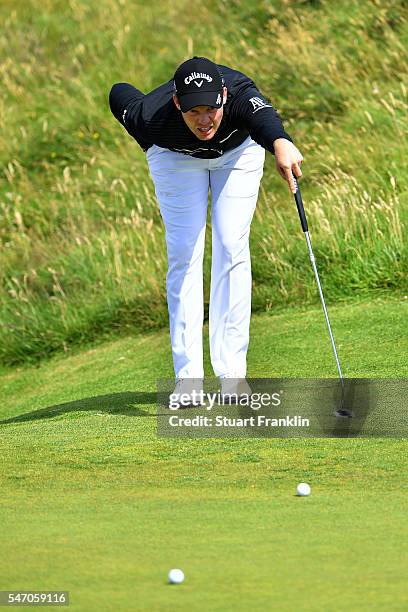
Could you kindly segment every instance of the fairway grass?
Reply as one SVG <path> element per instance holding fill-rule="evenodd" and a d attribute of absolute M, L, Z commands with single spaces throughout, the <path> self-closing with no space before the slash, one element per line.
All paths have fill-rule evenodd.
<path fill-rule="evenodd" d="M 56 356 L 38 366 L 1 371 L 1 507 L 2 543 L 0 590 L 69 590 L 72 610 L 217 610 L 406 610 L 407 443 L 399 439 L 234 439 L 182 440 L 156 438 L 156 379 L 172 375 L 168 332 L 156 332 L 93 346 L 67 356 Z M 328 308 L 345 376 L 405 378 L 408 374 L 407 300 L 397 297 Z M 336 376 L 336 370 L 321 308 L 293 309 L 281 314 L 253 317 L 248 372 L 249 377 Z M 183 585 L 167 585 L 167 571 L 174 566 L 184 570 L 186 578 Z M 309 498 L 295 497 L 296 485 L 303 480 L 313 487 Z M 211 375 L 206 348 L 206 374 Z"/>

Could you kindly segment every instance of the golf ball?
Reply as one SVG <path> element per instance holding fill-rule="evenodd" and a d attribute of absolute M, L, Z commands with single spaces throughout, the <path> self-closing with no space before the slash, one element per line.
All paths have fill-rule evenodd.
<path fill-rule="evenodd" d="M 179 584 L 183 582 L 184 580 L 184 574 L 182 570 L 180 569 L 171 569 L 168 575 L 168 579 L 171 584 Z"/>
<path fill-rule="evenodd" d="M 311 487 L 306 483 L 302 483 L 298 484 L 296 492 L 298 496 L 309 496 L 311 491 Z"/>

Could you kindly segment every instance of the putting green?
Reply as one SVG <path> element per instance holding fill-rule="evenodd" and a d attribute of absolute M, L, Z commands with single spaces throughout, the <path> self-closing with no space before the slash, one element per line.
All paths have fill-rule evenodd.
<path fill-rule="evenodd" d="M 0 580 L 1 590 L 69 590 L 72 610 L 406 610 L 406 567 L 403 544 L 406 539 L 407 445 L 404 439 L 216 439 L 200 440 L 158 439 L 156 435 L 155 380 L 172 374 L 167 332 L 108 342 L 67 357 L 59 356 L 40 366 L 1 371 L 0 382 L 2 390 L 1 483 L 2 550 Z M 406 327 L 407 301 L 396 299 L 328 307 L 345 375 L 356 377 L 406 377 L 408 373 Z M 308 310 L 294 309 L 280 315 L 253 317 L 248 375 L 254 377 L 335 376 L 336 371 L 320 308 Z M 184 570 L 186 578 L 182 585 L 167 585 L 167 571 L 174 566 Z M 310 498 L 295 497 L 296 485 L 303 480 L 313 486 Z"/>

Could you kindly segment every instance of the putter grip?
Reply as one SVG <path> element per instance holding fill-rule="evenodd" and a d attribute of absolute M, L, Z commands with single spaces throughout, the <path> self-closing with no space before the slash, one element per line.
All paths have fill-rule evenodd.
<path fill-rule="evenodd" d="M 308 230 L 308 226 L 305 211 L 303 205 L 300 189 L 296 178 L 293 174 L 294 182 L 295 180 L 295 185 L 297 189 L 294 195 L 295 200 L 300 220 L 303 232 L 307 232 Z"/>

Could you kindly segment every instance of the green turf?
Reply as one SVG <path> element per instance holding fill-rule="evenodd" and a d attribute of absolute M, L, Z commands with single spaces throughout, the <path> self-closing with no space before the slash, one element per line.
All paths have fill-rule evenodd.
<path fill-rule="evenodd" d="M 102 344 L 67 357 L 57 356 L 39 366 L 2 371 L 1 500 L 2 542 L 0 590 L 24 589 L 69 590 L 73 610 L 403 610 L 407 608 L 404 545 L 406 538 L 407 444 L 400 439 L 267 439 L 166 440 L 156 438 L 155 380 L 172 373 L 167 333 L 155 333 Z M 334 306 L 329 309 L 345 375 L 365 377 L 406 377 L 408 373 L 406 326 L 408 304 L 404 298 Z M 320 308 L 306 310 L 294 309 L 279 315 L 253 317 L 248 375 L 253 376 L 336 376 L 336 372 Z M 170 567 L 181 567 L 187 576 L 181 587 L 165 584 Z M 293 495 L 299 481 L 310 482 L 313 494 L 304 500 Z M 17 416 L 21 421 L 3 423 Z"/>
<path fill-rule="evenodd" d="M 108 98 L 112 84 L 126 81 L 147 93 L 172 77 L 179 63 L 194 55 L 203 56 L 246 73 L 279 112 L 286 130 L 304 157 L 300 185 L 318 266 L 327 299 L 332 302 L 381 291 L 408 292 L 408 174 L 406 170 L 408 97 L 408 0 L 208 0 L 200 4 L 199 20 L 190 0 L 162 0 L 154 2 L 115 0 L 1 0 L 0 75 L 0 363 L 9 366 L 32 363 L 53 353 L 66 351 L 110 334 L 111 338 L 154 329 L 163 329 L 167 317 L 165 280 L 167 264 L 164 226 L 143 150 L 110 113 Z M 305 271 L 307 253 L 293 197 L 276 170 L 274 155 L 267 154 L 260 192 L 251 227 L 253 311 L 260 312 L 290 304 L 313 304 L 316 282 L 310 270 Z M 210 294 L 211 239 L 209 210 L 204 259 L 204 292 L 206 304 Z"/>

